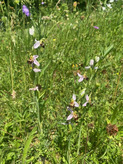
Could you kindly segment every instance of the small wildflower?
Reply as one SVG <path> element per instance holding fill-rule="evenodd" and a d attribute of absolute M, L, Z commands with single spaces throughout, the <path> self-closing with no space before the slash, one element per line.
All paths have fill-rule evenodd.
<path fill-rule="evenodd" d="M 29 33 L 30 35 L 34 35 L 34 28 L 33 25 L 30 29 L 29 27 Z"/>
<path fill-rule="evenodd" d="M 86 104 L 89 103 L 89 96 L 87 94 L 85 98 L 86 98 L 86 102 L 82 105 L 84 106 L 88 105 Z"/>
<path fill-rule="evenodd" d="M 82 82 L 84 80 L 84 76 L 78 73 L 76 74 L 80 77 L 78 81 L 78 82 Z"/>
<path fill-rule="evenodd" d="M 94 27 L 95 29 L 99 29 L 99 27 L 95 26 Z"/>
<path fill-rule="evenodd" d="M 72 107 L 79 107 L 79 104 L 74 100 L 76 100 L 76 96 L 77 95 L 73 94 L 72 99 L 70 105 Z"/>
<path fill-rule="evenodd" d="M 34 87 L 36 88 L 29 88 L 29 90 L 36 91 L 37 90 L 38 92 L 38 86 Z"/>
<path fill-rule="evenodd" d="M 41 69 L 34 68 L 33 71 L 36 72 L 41 72 Z"/>
<path fill-rule="evenodd" d="M 23 5 L 22 9 L 23 13 L 27 16 L 30 16 L 29 10 L 26 5 Z"/>

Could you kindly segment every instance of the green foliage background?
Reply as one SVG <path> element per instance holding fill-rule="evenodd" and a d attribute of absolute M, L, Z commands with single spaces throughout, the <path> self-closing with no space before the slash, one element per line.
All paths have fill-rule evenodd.
<path fill-rule="evenodd" d="M 90 163 L 119 164 L 122 160 L 122 105 L 123 90 L 122 83 L 123 79 L 122 72 L 123 68 L 122 47 L 123 44 L 121 34 L 123 21 L 121 1 L 112 4 L 112 9 L 106 8 L 106 12 L 102 10 L 102 5 L 106 5 L 106 1 L 101 5 L 98 0 L 93 3 L 90 1 L 80 1 L 75 11 L 73 11 L 73 2 L 63 1 L 59 5 L 60 11 L 56 6 L 56 1 L 48 1 L 42 6 L 40 1 L 19 1 L 19 3 L 12 1 L 7 1 L 7 4 L 3 3 L 0 7 L 1 12 L 0 27 L 0 39 L 1 43 L 0 50 L 0 117 L 0 164 L 13 163 L 39 163 L 43 162 L 56 164 L 61 163 L 69 164 Z M 72 108 L 77 115 L 77 119 L 72 118 L 71 122 L 65 121 L 70 113 L 67 109 L 71 101 L 73 93 L 78 97 L 76 101 L 80 104 L 79 108 Z M 41 73 L 34 73 L 27 61 L 29 57 L 37 54 L 39 56 L 38 60 L 40 64 Z M 88 66 L 91 59 L 95 59 L 96 55 L 100 57 L 100 60 L 97 64 L 95 61 L 95 66 L 98 66 L 98 70 L 90 69 L 86 71 L 85 66 Z M 108 124 L 116 125 L 118 129 L 117 135 L 111 136 L 107 133 L 106 128 Z M 45 48 L 39 47 L 37 50 L 32 48 L 36 40 L 44 39 Z M 22 12 L 22 4 L 26 4 L 30 10 L 31 16 L 27 18 Z M 77 74 L 78 69 L 82 75 L 89 77 L 79 84 Z M 29 88 L 34 88 L 37 84 L 41 85 L 41 91 L 29 91 Z M 86 107 L 81 106 L 86 102 L 85 96 L 88 93 L 90 100 Z M 34 26 L 35 32 L 33 36 L 29 36 L 29 29 Z M 16 91 L 16 98 L 12 96 L 13 90 Z M 86 91 L 84 95 L 79 94 L 85 89 Z M 98 25 L 99 29 L 93 27 Z"/>

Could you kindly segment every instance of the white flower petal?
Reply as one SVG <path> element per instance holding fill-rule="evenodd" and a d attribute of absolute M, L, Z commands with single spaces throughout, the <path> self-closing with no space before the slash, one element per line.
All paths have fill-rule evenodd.
<path fill-rule="evenodd" d="M 86 102 L 81 106 L 86 106 L 88 102 Z"/>
<path fill-rule="evenodd" d="M 41 72 L 41 69 L 34 68 L 33 71 L 36 72 Z"/>
<path fill-rule="evenodd" d="M 87 103 L 89 100 L 89 96 L 87 94 L 86 97 Z"/>
<path fill-rule="evenodd" d="M 34 60 L 40 56 L 37 55 L 33 55 Z"/>
<path fill-rule="evenodd" d="M 67 121 L 72 119 L 73 117 L 73 113 L 72 113 L 67 117 Z"/>
<path fill-rule="evenodd" d="M 95 70 L 99 69 L 97 68 L 99 67 L 94 67 Z"/>
<path fill-rule="evenodd" d="M 91 66 L 87 66 L 86 68 L 85 66 L 85 69 L 89 69 L 90 67 Z"/>
<path fill-rule="evenodd" d="M 102 7 L 103 12 L 105 9 L 106 11 L 106 7 Z"/>
<path fill-rule="evenodd" d="M 79 107 L 79 105 L 75 100 L 74 105 L 75 107 Z"/>
<path fill-rule="evenodd" d="M 33 45 L 34 49 L 38 48 L 40 45 L 40 41 L 35 41 L 37 42 Z"/>
<path fill-rule="evenodd" d="M 82 76 L 78 81 L 78 82 L 82 82 L 84 79 Z"/>
<path fill-rule="evenodd" d="M 32 35 L 34 34 L 34 28 L 33 25 L 30 29 L 29 27 L 29 34 Z"/>
<path fill-rule="evenodd" d="M 76 98 L 76 96 L 77 95 L 73 94 L 72 98 L 75 102 Z"/>
<path fill-rule="evenodd" d="M 38 66 L 39 68 L 40 65 L 38 61 L 36 60 L 34 60 L 34 64 Z"/>
<path fill-rule="evenodd" d="M 112 8 L 111 5 L 112 4 L 107 4 L 107 7 Z"/>
<path fill-rule="evenodd" d="M 80 78 L 83 77 L 81 74 L 77 73 L 77 74 Z"/>
<path fill-rule="evenodd" d="M 90 66 L 93 66 L 94 64 L 94 60 L 92 58 L 90 61 Z"/>
<path fill-rule="evenodd" d="M 29 88 L 29 90 L 37 91 L 36 90 L 38 91 L 38 87 L 37 86 L 34 88 Z"/>

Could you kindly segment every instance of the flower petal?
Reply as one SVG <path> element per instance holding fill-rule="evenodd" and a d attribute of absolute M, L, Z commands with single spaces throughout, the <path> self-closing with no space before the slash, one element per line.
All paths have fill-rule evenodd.
<path fill-rule="evenodd" d="M 34 60 L 34 64 L 38 66 L 39 68 L 40 65 L 38 61 L 36 60 Z"/>
<path fill-rule="evenodd" d="M 75 100 L 74 105 L 75 107 L 79 107 L 79 105 Z"/>
<path fill-rule="evenodd" d="M 41 72 L 41 69 L 34 68 L 33 71 L 36 72 Z"/>
<path fill-rule="evenodd" d="M 82 82 L 84 79 L 82 76 L 78 81 L 78 82 Z"/>
<path fill-rule="evenodd" d="M 33 55 L 34 60 L 40 56 L 37 55 Z"/>
<path fill-rule="evenodd" d="M 73 113 L 72 113 L 67 117 L 67 121 L 72 119 L 73 117 Z"/>
<path fill-rule="evenodd" d="M 97 26 L 92 26 L 96 29 L 99 29 L 99 27 Z"/>
<path fill-rule="evenodd" d="M 76 96 L 77 95 L 73 94 L 72 98 L 75 102 L 76 98 Z"/>
<path fill-rule="evenodd" d="M 34 88 L 29 88 L 29 90 L 37 91 L 36 90 L 38 91 L 38 87 L 37 86 Z"/>
<path fill-rule="evenodd" d="M 92 58 L 90 61 L 90 66 L 93 66 L 94 64 L 94 60 Z"/>
<path fill-rule="evenodd" d="M 29 34 L 32 35 L 34 34 L 34 28 L 33 25 L 30 29 L 29 27 Z"/>
<path fill-rule="evenodd" d="M 77 73 L 77 74 L 80 78 L 83 77 L 81 74 Z"/>
<path fill-rule="evenodd" d="M 89 69 L 90 67 L 91 66 L 87 66 L 86 68 L 85 66 L 85 69 Z"/>
<path fill-rule="evenodd" d="M 87 94 L 86 97 L 87 103 L 89 100 L 89 96 Z"/>
<path fill-rule="evenodd" d="M 81 106 L 86 106 L 88 102 L 86 102 Z"/>
<path fill-rule="evenodd" d="M 40 41 L 35 41 L 37 42 L 33 45 L 34 49 L 38 48 L 40 45 Z"/>

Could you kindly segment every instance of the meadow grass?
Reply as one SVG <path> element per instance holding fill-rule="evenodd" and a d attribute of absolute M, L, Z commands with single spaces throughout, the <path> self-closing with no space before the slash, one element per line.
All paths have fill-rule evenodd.
<path fill-rule="evenodd" d="M 0 164 L 29 163 L 52 163 L 56 164 L 60 163 L 71 164 L 89 163 L 102 164 L 120 164 L 122 161 L 122 110 L 123 90 L 122 85 L 123 75 L 122 77 L 123 63 L 122 48 L 123 44 L 122 39 L 122 26 L 123 22 L 122 15 L 122 9 L 120 3 L 113 4 L 112 8 L 104 11 L 100 8 L 87 12 L 76 11 L 72 12 L 61 10 L 53 10 L 47 18 L 35 13 L 31 15 L 31 19 L 23 14 L 22 17 L 14 14 L 13 12 L 7 17 L 2 17 L 0 33 L 0 39 L 1 43 L 0 50 L 0 101 Z M 37 59 L 40 65 L 41 72 L 35 73 L 32 69 L 31 65 L 27 62 L 32 55 L 39 55 Z M 76 94 L 76 100 L 80 107 L 70 107 L 73 111 L 73 119 L 66 121 L 71 112 L 66 108 L 70 105 L 73 94 Z M 39 40 L 43 39 L 44 48 L 41 46 L 34 50 L 35 39 Z M 84 68 L 89 65 L 92 58 L 95 64 L 89 69 Z M 34 26 L 34 35 L 29 35 L 29 29 Z M 78 73 L 84 76 L 83 82 L 78 82 L 79 78 Z M 39 91 L 32 91 L 28 89 L 39 86 Z M 87 94 L 89 97 L 89 102 L 85 97 Z M 99 61 L 95 62 L 97 57 L 99 57 Z M 87 101 L 87 106 L 82 105 Z M 98 30 L 94 26 L 100 27 Z M 98 66 L 98 70 L 93 68 Z M 110 129 L 112 127 L 115 129 Z M 109 130 L 114 130 L 113 132 Z"/>

